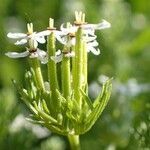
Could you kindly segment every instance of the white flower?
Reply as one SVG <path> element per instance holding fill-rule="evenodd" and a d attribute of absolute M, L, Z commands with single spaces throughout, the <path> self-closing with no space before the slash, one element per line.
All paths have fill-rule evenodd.
<path fill-rule="evenodd" d="M 56 63 L 58 63 L 62 61 L 63 57 L 68 57 L 68 58 L 76 56 L 75 55 L 75 53 L 73 51 L 69 52 L 61 52 L 61 50 L 58 50 L 55 54 L 55 56 L 51 56 L 51 59 Z"/>
<path fill-rule="evenodd" d="M 51 59 L 56 63 L 58 63 L 62 61 L 63 56 L 61 52 L 61 50 L 58 50 L 55 54 L 55 56 L 51 56 Z"/>
<path fill-rule="evenodd" d="M 20 39 L 16 41 L 18 42 L 15 42 L 15 45 L 22 45 L 28 42 L 29 39 L 32 39 L 35 43 L 33 44 L 38 45 L 38 43 L 41 43 L 42 44 L 46 42 L 45 38 L 43 37 L 49 35 L 50 33 L 50 31 L 48 30 L 44 31 L 38 33 L 34 32 L 30 34 L 20 33 L 11 33 L 11 32 L 6 35 L 10 38 L 16 39 Z"/>
<path fill-rule="evenodd" d="M 62 24 L 60 28 L 61 32 L 60 30 L 57 34 L 59 35 L 56 37 L 59 42 L 64 45 L 67 45 L 67 47 L 72 47 L 70 46 L 75 45 L 75 32 L 77 31 L 77 27 L 73 26 L 70 24 L 71 25 L 67 28 L 64 27 L 64 24 Z"/>
<path fill-rule="evenodd" d="M 111 27 L 111 24 L 105 20 L 103 18 L 102 22 L 101 22 L 97 24 L 84 24 L 80 26 L 85 30 L 99 30 L 109 28 Z"/>
<path fill-rule="evenodd" d="M 72 26 L 70 23 L 69 27 L 65 28 L 64 25 L 66 24 L 62 24 L 60 28 L 60 29 L 63 33 L 67 35 L 68 34 L 73 33 L 71 34 L 75 34 L 76 30 L 77 32 L 78 26 L 73 25 L 75 26 Z"/>
<path fill-rule="evenodd" d="M 26 47 L 26 51 L 24 52 L 19 53 L 17 52 L 9 52 L 5 53 L 5 55 L 11 58 L 20 58 L 29 56 L 31 58 L 36 58 L 36 57 L 42 62 L 40 63 L 46 64 L 48 62 L 47 53 L 44 51 L 37 48 L 38 49 L 32 50 L 32 51 L 27 48 Z"/>
<path fill-rule="evenodd" d="M 15 42 L 15 45 L 22 45 L 27 43 L 28 41 L 29 43 L 30 48 L 32 48 L 36 49 L 38 45 L 38 43 L 41 43 L 42 44 L 46 42 L 45 37 L 46 36 L 48 36 L 51 32 L 48 30 L 43 31 L 38 33 L 34 32 L 33 31 L 33 25 L 32 23 L 28 24 L 30 23 L 27 24 L 28 33 L 11 33 L 11 32 L 7 34 L 8 37 L 13 39 L 17 39 L 17 42 Z"/>
<path fill-rule="evenodd" d="M 87 46 L 87 52 L 91 52 L 95 55 L 99 55 L 100 53 L 100 49 L 98 49 L 94 48 L 98 46 L 98 43 L 95 39 L 94 41 L 88 42 L 86 46 Z"/>
<path fill-rule="evenodd" d="M 102 22 L 97 24 L 82 24 L 78 26 L 76 25 L 71 26 L 73 25 L 68 26 L 70 27 L 65 28 L 63 23 L 60 28 L 60 29 L 62 32 L 60 36 L 59 37 L 59 42 L 70 47 L 75 45 L 76 41 L 75 33 L 76 33 L 79 27 L 81 27 L 83 30 L 83 38 L 87 44 L 87 52 L 91 52 L 95 55 L 99 55 L 100 54 L 100 50 L 95 48 L 96 46 L 97 48 L 98 44 L 96 40 L 97 36 L 95 34 L 95 30 L 99 30 L 111 27 L 111 24 L 105 20 L 102 20 Z"/>
<path fill-rule="evenodd" d="M 111 27 L 111 24 L 105 20 L 103 18 L 102 22 L 101 22 L 97 24 L 83 24 L 79 26 L 73 25 L 74 26 L 70 25 L 69 27 L 65 28 L 63 23 L 60 28 L 61 30 L 64 34 L 65 35 L 70 34 L 70 33 L 75 35 L 75 34 L 80 26 L 81 27 L 82 27 L 84 31 L 84 34 L 88 34 L 93 35 L 93 31 L 98 30 L 109 28 Z"/>

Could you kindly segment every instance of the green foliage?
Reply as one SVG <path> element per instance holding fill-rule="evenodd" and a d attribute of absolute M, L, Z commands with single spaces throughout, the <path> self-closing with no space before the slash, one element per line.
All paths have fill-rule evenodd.
<path fill-rule="evenodd" d="M 14 82 L 15 85 L 21 97 L 21 98 L 25 103 L 33 114 L 28 120 L 34 123 L 37 123 L 42 125 L 45 126 L 52 131 L 62 135 L 75 134 L 82 134 L 88 131 L 94 124 L 99 117 L 102 112 L 107 104 L 110 97 L 111 89 L 111 80 L 107 80 L 103 85 L 101 93 L 99 95 L 93 103 L 87 95 L 81 89 L 81 94 L 83 97 L 83 104 L 82 111 L 74 98 L 73 93 L 70 100 L 63 97 L 61 93 L 57 90 L 58 99 L 61 107 L 60 108 L 58 116 L 57 114 L 57 119 L 53 118 L 53 114 L 49 113 L 51 112 L 51 108 L 49 104 L 52 101 L 51 92 L 47 91 L 41 91 L 43 90 L 37 88 L 33 69 L 32 71 L 27 71 L 25 77 L 27 85 L 27 89 L 25 89 L 21 87 Z"/>

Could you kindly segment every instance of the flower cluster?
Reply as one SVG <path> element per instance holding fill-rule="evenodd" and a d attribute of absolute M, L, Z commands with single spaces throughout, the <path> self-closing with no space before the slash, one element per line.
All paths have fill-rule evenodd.
<path fill-rule="evenodd" d="M 17 39 L 17 40 L 14 45 L 21 45 L 28 44 L 29 47 L 26 47 L 26 51 L 24 52 L 19 53 L 15 52 L 7 52 L 6 55 L 11 58 L 17 58 L 29 56 L 30 58 L 34 58 L 36 57 L 44 64 L 48 62 L 47 56 L 47 52 L 38 48 L 38 43 L 42 44 L 46 43 L 45 37 L 49 35 L 53 32 L 56 38 L 60 43 L 69 47 L 75 46 L 76 41 L 76 37 L 75 35 L 79 27 L 83 29 L 83 39 L 86 43 L 86 46 L 87 52 L 91 52 L 95 55 L 99 55 L 100 53 L 100 49 L 95 47 L 98 47 L 98 43 L 96 40 L 97 36 L 95 34 L 95 30 L 99 30 L 111 27 L 110 23 L 105 20 L 97 24 L 89 24 L 83 21 L 86 18 L 83 18 L 81 22 L 81 17 L 82 13 L 80 12 L 75 12 L 75 14 L 76 20 L 72 26 L 69 22 L 66 28 L 64 23 L 60 26 L 60 30 L 56 30 L 56 28 L 50 28 L 50 27 L 43 31 L 38 33 L 33 31 L 33 26 L 32 22 L 27 24 L 27 29 L 28 29 L 27 33 L 11 33 L 11 32 L 7 34 L 8 37 L 13 39 Z M 76 53 L 72 52 L 64 53 L 60 50 L 58 50 L 54 56 L 51 56 L 51 59 L 56 62 L 54 63 L 61 62 L 63 58 L 64 57 L 74 57 Z M 52 21 L 51 17 L 49 21 Z"/>
<path fill-rule="evenodd" d="M 75 20 L 73 24 L 69 23 L 69 22 L 60 26 L 60 30 L 56 30 L 54 26 L 54 20 L 50 18 L 49 22 L 49 26 L 46 30 L 39 32 L 33 32 L 33 23 L 27 24 L 28 33 L 7 33 L 9 38 L 17 39 L 14 45 L 21 45 L 26 44 L 26 50 L 20 53 L 16 52 L 10 52 L 6 53 L 7 56 L 12 58 L 29 57 L 30 70 L 26 72 L 25 78 L 27 83 L 25 88 L 19 85 L 14 82 L 20 94 L 22 99 L 30 110 L 31 110 L 32 114 L 29 120 L 35 123 L 41 124 L 49 129 L 53 132 L 64 135 L 68 136 L 69 140 L 78 140 L 80 134 L 83 134 L 89 130 L 93 126 L 95 122 L 101 114 L 108 102 L 111 92 L 111 79 L 109 79 L 105 82 L 103 84 L 101 92 L 95 100 L 96 101 L 91 100 L 88 95 L 88 77 L 87 73 L 88 56 L 88 52 L 91 52 L 95 55 L 99 55 L 100 51 L 98 47 L 97 36 L 95 35 L 95 31 L 107 28 L 111 26 L 106 20 L 102 20 L 102 22 L 97 24 L 89 24 L 85 22 L 85 14 L 81 12 L 75 12 Z M 42 70 L 41 63 L 46 64 L 47 70 L 47 76 L 42 74 Z M 38 44 L 42 44 L 46 43 L 46 50 L 40 50 Z M 57 50 L 57 43 L 59 42 L 62 48 Z M 61 61 L 59 71 L 57 65 Z M 48 81 L 43 78 L 47 77 Z M 79 144 L 75 142 L 77 147 Z"/>

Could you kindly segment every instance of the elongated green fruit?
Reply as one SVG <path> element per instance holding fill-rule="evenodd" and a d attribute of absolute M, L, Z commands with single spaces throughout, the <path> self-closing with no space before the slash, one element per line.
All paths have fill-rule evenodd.
<path fill-rule="evenodd" d="M 82 78 L 83 74 L 82 72 L 83 66 L 82 68 L 83 60 L 83 41 L 81 40 L 82 38 L 82 28 L 79 27 L 79 28 L 76 34 L 76 38 L 75 53 L 75 57 L 73 61 L 74 61 L 73 64 L 73 79 L 74 95 L 75 99 L 78 101 L 80 108 L 82 104 L 81 98 L 81 94 L 79 89 L 83 88 L 82 87 Z"/>

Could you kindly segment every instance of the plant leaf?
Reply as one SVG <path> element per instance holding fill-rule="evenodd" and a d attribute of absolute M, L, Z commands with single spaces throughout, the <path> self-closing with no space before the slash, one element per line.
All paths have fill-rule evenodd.
<path fill-rule="evenodd" d="M 101 94 L 98 96 L 94 104 L 95 104 L 93 111 L 91 112 L 87 118 L 85 123 L 86 123 L 85 131 L 83 132 L 85 132 L 91 128 L 99 117 L 103 111 L 107 104 L 111 94 L 112 86 L 111 80 L 113 79 L 110 79 L 106 81 L 103 85 Z"/>

